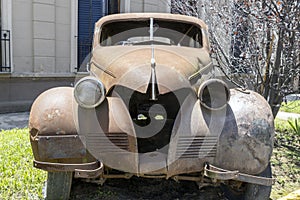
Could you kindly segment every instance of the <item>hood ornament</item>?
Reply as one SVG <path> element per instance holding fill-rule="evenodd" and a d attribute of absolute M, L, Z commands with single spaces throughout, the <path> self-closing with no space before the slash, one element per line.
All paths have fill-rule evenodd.
<path fill-rule="evenodd" d="M 156 93 L 157 95 L 156 86 L 157 82 L 156 77 L 156 61 L 154 55 L 153 37 L 154 33 L 154 19 L 152 18 L 150 18 L 150 41 L 152 41 L 151 47 L 152 51 L 151 62 L 151 100 L 157 100 Z"/>

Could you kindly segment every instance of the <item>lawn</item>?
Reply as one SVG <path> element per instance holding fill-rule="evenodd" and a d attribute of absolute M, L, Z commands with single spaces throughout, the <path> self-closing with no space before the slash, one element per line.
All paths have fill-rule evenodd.
<path fill-rule="evenodd" d="M 19 130 L 15 129 L 8 131 L 0 131 L 0 195 L 0 199 L 19 199 L 17 200 L 26 199 L 34 200 L 37 199 L 42 199 L 42 190 L 43 184 L 46 179 L 46 173 L 40 170 L 34 168 L 32 163 L 33 157 L 30 144 L 29 139 L 28 129 L 21 129 Z"/>
<path fill-rule="evenodd" d="M 283 102 L 280 108 L 280 111 L 292 113 L 296 113 L 300 114 L 300 100 L 296 100 L 298 101 L 294 101 L 286 102 L 288 103 Z"/>
<path fill-rule="evenodd" d="M 284 196 L 293 191 L 300 189 L 300 140 L 299 136 L 295 134 L 294 130 L 291 127 L 287 122 L 287 121 L 276 119 L 275 122 L 276 131 L 273 155 L 271 159 L 273 177 L 276 178 L 276 182 L 273 186 L 271 196 L 273 200 L 277 199 L 280 197 Z"/>

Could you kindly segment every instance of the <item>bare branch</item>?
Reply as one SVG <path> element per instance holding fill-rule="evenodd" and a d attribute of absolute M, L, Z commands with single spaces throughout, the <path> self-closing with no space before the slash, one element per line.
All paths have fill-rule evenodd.
<path fill-rule="evenodd" d="M 294 91 L 293 79 L 299 76 L 300 71 L 299 67 L 300 59 L 300 1 L 298 0 L 208 0 L 172 0 L 172 12 L 199 17 L 200 16 L 208 25 L 210 29 L 211 44 L 216 62 L 225 74 L 226 77 L 232 77 L 233 74 L 240 77 L 248 77 L 247 80 L 250 80 L 250 88 L 264 95 L 265 98 L 269 100 L 269 104 L 272 105 L 274 116 L 284 96 Z M 242 85 L 233 80 L 238 85 L 242 87 Z"/>

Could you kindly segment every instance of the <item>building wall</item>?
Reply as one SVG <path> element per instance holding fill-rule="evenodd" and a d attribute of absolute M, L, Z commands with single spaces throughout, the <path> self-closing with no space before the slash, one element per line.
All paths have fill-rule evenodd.
<path fill-rule="evenodd" d="M 33 77 L 4 77 L 0 76 L 0 113 L 18 112 L 29 111 L 32 104 L 35 98 L 44 91 L 51 88 L 61 86 L 70 86 L 74 81 L 73 77 L 41 77 L 31 78 Z"/>
<path fill-rule="evenodd" d="M 72 20 L 71 13 L 73 8 L 71 4 L 75 0 L 1 0 L 3 6 L 2 11 L 2 28 L 7 29 L 11 31 L 12 59 L 11 73 L 0 73 L 0 113 L 9 112 L 28 111 L 35 98 L 44 91 L 50 88 L 60 86 L 71 86 L 78 75 L 74 73 L 76 65 L 71 67 L 71 40 L 76 40 L 75 35 L 76 33 L 73 29 L 71 32 L 71 20 L 75 22 L 77 20 Z"/>
<path fill-rule="evenodd" d="M 62 0 L 13 0 L 12 11 L 13 26 L 12 29 L 13 57 L 14 69 L 13 73 L 17 74 L 20 73 L 38 73 L 42 74 L 69 73 L 71 72 L 70 64 L 71 60 L 70 46 L 71 18 L 71 5 L 70 1 Z"/>
<path fill-rule="evenodd" d="M 12 3 L 12 25 L 13 23 L 12 30 L 12 40 L 13 52 L 12 56 L 13 62 L 13 72 L 20 73 L 32 73 L 34 64 L 33 61 L 33 25 L 32 21 L 33 11 L 32 4 L 31 0 L 25 1 L 18 1 L 14 0 Z"/>

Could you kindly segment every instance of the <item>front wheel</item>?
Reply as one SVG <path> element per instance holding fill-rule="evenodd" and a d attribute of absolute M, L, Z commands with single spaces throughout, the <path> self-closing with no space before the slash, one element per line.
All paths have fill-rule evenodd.
<path fill-rule="evenodd" d="M 231 187 L 227 185 L 224 185 L 220 188 L 223 190 L 225 197 L 229 199 L 230 200 L 269 200 L 271 192 L 272 186 L 257 185 L 257 184 L 246 183 L 243 190 L 237 191 L 231 188 Z M 272 177 L 271 167 L 270 163 L 265 170 L 261 173 L 260 172 L 259 176 L 270 178 Z"/>
<path fill-rule="evenodd" d="M 48 200 L 65 200 L 69 199 L 70 195 L 72 182 L 73 174 L 72 172 L 48 172 L 48 176 L 46 185 L 45 194 L 46 195 L 45 199 Z"/>

